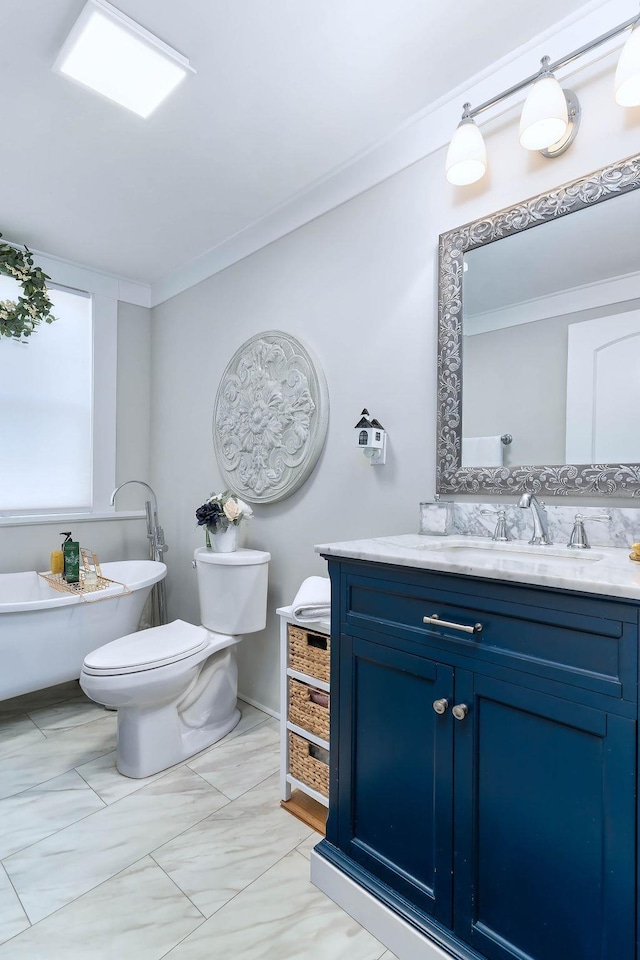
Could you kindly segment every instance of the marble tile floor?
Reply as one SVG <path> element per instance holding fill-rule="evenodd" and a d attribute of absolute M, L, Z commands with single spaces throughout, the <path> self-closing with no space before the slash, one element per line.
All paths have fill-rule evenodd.
<path fill-rule="evenodd" d="M 115 768 L 116 716 L 87 700 L 76 683 L 71 683 L 0 703 L 0 960 L 194 960 L 395 960 L 386 948 L 308 882 L 309 855 L 319 836 L 278 806 L 279 731 L 277 722 L 252 706 L 241 704 L 242 718 L 236 729 L 219 743 L 182 764 L 142 781 L 125 778 Z"/>

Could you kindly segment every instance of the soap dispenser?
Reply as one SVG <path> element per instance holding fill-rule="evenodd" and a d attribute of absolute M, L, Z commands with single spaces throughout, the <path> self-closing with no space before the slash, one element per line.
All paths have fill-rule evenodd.
<path fill-rule="evenodd" d="M 80 551 L 79 542 L 71 540 L 71 532 L 66 532 L 61 535 L 65 536 L 65 540 L 62 545 L 62 549 L 64 561 L 63 578 L 68 583 L 78 583 L 80 579 Z"/>

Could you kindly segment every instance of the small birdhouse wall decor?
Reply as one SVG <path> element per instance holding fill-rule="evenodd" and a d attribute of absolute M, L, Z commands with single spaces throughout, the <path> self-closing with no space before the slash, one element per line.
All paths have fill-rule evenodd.
<path fill-rule="evenodd" d="M 355 427 L 357 434 L 357 444 L 363 451 L 372 465 L 384 464 L 386 459 L 386 433 L 380 422 L 376 418 L 369 419 L 370 415 L 367 409 L 363 409 L 360 420 Z"/>

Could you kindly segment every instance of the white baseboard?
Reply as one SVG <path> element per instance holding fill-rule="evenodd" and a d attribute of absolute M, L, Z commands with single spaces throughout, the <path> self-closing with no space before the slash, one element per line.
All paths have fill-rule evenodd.
<path fill-rule="evenodd" d="M 312 850 L 310 879 L 312 883 L 328 896 L 363 927 L 383 944 L 400 960 L 452 960 L 452 955 L 442 949 L 419 932 L 412 926 L 319 854 Z"/>
<path fill-rule="evenodd" d="M 242 693 L 238 692 L 238 699 L 243 701 L 269 715 L 277 720 L 280 720 L 280 715 L 278 712 L 267 706 Z"/>

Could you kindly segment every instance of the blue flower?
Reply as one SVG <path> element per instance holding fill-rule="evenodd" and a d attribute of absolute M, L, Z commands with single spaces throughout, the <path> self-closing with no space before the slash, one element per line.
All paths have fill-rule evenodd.
<path fill-rule="evenodd" d="M 208 526 L 215 528 L 218 523 L 222 520 L 226 521 L 220 503 L 207 501 L 197 509 L 195 514 L 198 524 Z"/>

